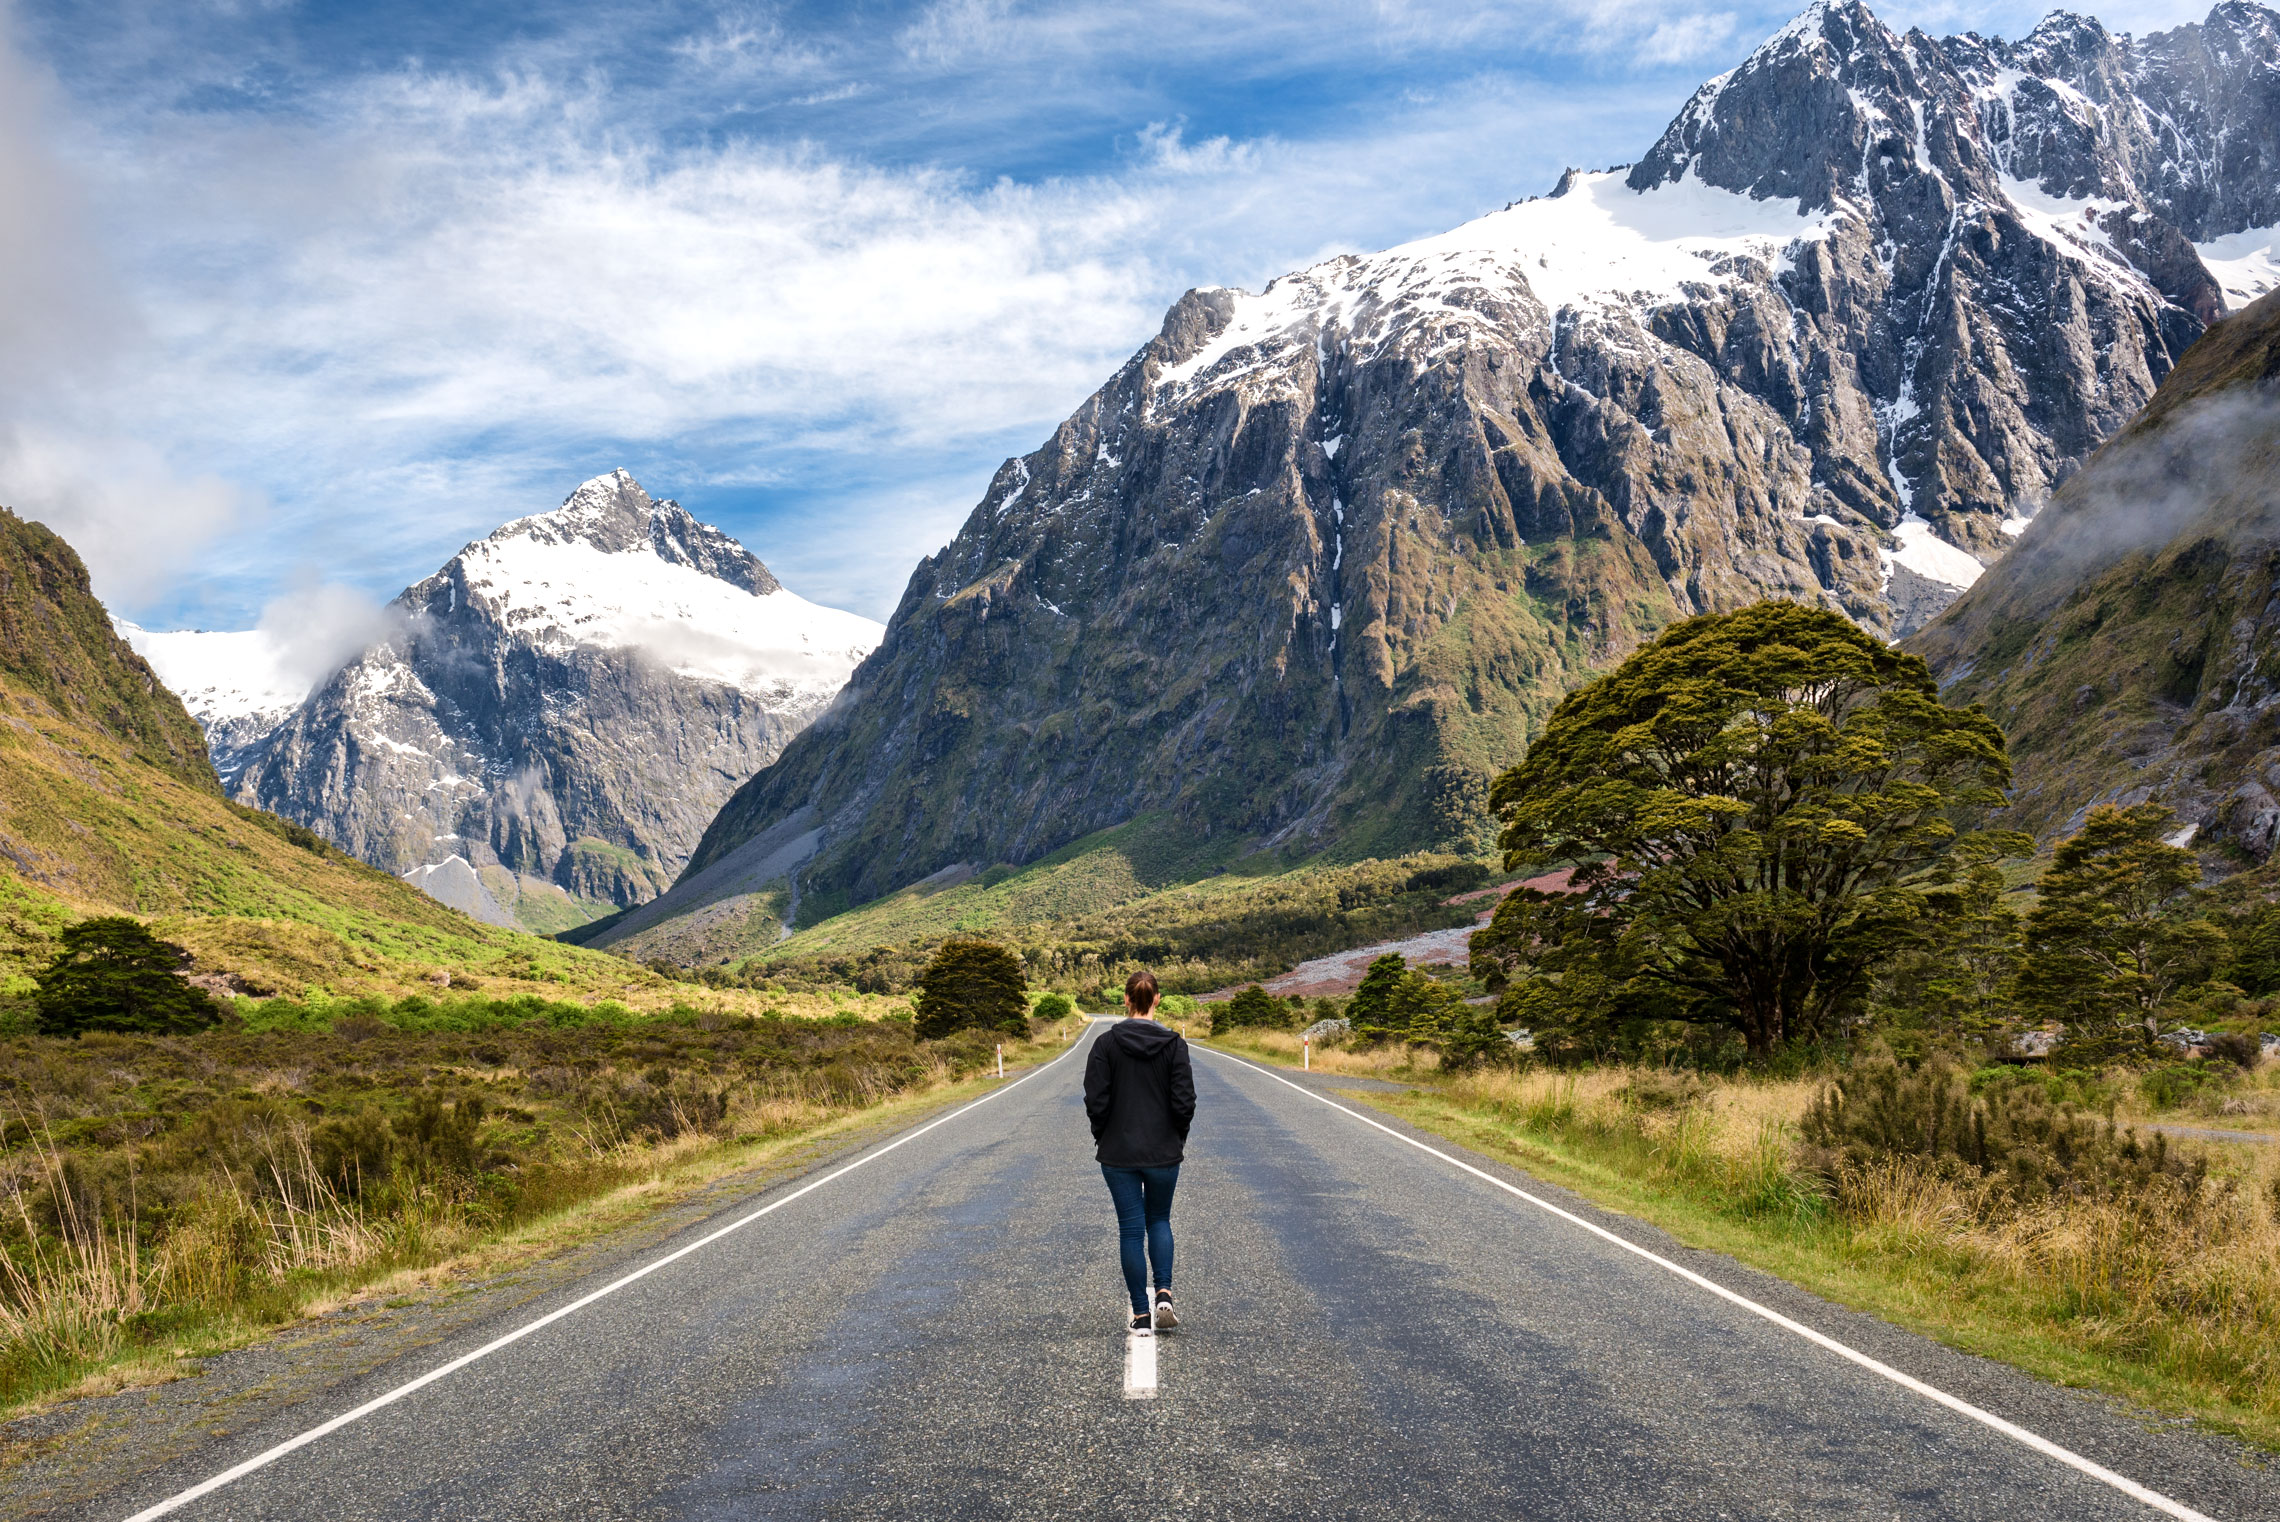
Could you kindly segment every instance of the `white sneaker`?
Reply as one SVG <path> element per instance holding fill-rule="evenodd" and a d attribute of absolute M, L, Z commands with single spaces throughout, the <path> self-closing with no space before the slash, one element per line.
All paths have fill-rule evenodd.
<path fill-rule="evenodd" d="M 1157 1289 L 1155 1296 L 1155 1302 L 1153 1316 L 1153 1327 L 1157 1330 L 1169 1330 L 1175 1328 L 1180 1324 L 1174 1310 L 1170 1292 L 1165 1289 Z"/>

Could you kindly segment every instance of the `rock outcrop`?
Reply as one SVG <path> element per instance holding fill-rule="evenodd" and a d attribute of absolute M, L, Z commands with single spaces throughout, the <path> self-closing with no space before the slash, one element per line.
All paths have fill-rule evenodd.
<path fill-rule="evenodd" d="M 2226 301 L 2263 288 L 2280 133 L 2280 43 L 2270 11 L 2222 5 L 2204 23 L 2134 41 L 2059 15 L 2018 43 L 1895 33 L 1850 1 L 1815 4 L 1733 72 L 1704 86 L 1635 167 L 1565 177 L 1553 193 L 1374 257 L 1339 257 L 1249 292 L 1191 291 L 1150 341 L 1037 452 L 1005 464 L 954 542 L 918 566 L 883 642 L 836 709 L 730 801 L 691 860 L 691 881 L 796 816 L 813 817 L 813 851 L 790 884 L 809 919 L 960 863 L 1018 863 L 1143 812 L 1262 845 L 1363 850 L 1485 841 L 1484 779 L 1516 757 L 1556 696 L 1674 617 L 1774 596 L 1824 603 L 1890 636 L 1914 630 L 1973 582 L 2035 508 L 2138 409 Z"/>
<path fill-rule="evenodd" d="M 825 707 L 881 633 L 876 622 L 811 604 L 788 591 L 739 543 L 668 501 L 654 501 L 622 470 L 585 483 L 556 511 L 520 520 L 473 544 L 394 600 L 390 632 L 320 685 L 242 768 L 236 796 L 307 825 L 356 856 L 409 878 L 478 918 L 555 930 L 653 897 L 673 881 L 723 800 Z"/>

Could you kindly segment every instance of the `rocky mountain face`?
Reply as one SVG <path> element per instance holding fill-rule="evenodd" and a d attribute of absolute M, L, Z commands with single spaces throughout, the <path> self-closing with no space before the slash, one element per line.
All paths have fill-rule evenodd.
<path fill-rule="evenodd" d="M 2268 859 L 2280 837 L 2280 293 L 2222 321 L 2185 355 L 2144 413 L 2057 492 L 2008 556 L 1910 644 L 1932 664 L 1950 701 L 1983 701 L 2006 731 L 2015 765 L 2014 824 L 2049 839 L 2077 830 L 2092 804 L 2157 800 L 2178 810 L 2187 840 L 2239 859 Z"/>
<path fill-rule="evenodd" d="M 651 898 L 673 881 L 723 800 L 829 703 L 882 631 L 875 622 L 807 602 L 787 590 L 739 543 L 619 472 L 583 483 L 558 510 L 517 521 L 469 546 L 393 602 L 389 632 L 322 683 L 245 760 L 233 788 L 238 798 L 303 823 L 356 856 L 399 874 L 476 918 L 551 931 Z"/>
<path fill-rule="evenodd" d="M 1826 603 L 1882 634 L 1914 630 L 1972 582 L 2046 496 L 2139 408 L 2209 321 L 2268 282 L 2280 145 L 2280 35 L 2268 10 L 2222 5 L 2204 23 L 2133 41 L 2058 15 L 2018 42 L 1895 34 L 1858 3 L 1819 3 L 1694 98 L 1636 166 L 1564 177 L 1555 192 L 1376 256 L 1335 258 L 1251 292 L 1200 289 L 1039 451 L 1004 465 L 954 541 L 917 568 L 880 648 L 854 675 L 847 698 L 729 803 L 692 859 L 689 890 L 640 916 L 648 924 L 685 901 L 715 915 L 792 851 L 806 918 L 960 864 L 1017 863 L 1143 812 L 1258 843 L 1358 849 L 1484 841 L 1484 779 L 1513 760 L 1558 695 L 1673 617 L 1775 596 Z"/>

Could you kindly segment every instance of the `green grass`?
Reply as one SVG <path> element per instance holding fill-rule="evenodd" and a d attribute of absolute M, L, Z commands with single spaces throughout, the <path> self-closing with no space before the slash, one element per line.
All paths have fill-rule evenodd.
<path fill-rule="evenodd" d="M 948 935 L 982 933 L 1096 914 L 1140 901 L 1169 888 L 1198 897 L 1218 898 L 1241 893 L 1260 881 L 1288 875 L 1294 868 L 1272 857 L 1247 870 L 1240 861 L 1223 877 L 1214 872 L 1238 858 L 1235 842 L 1200 840 L 1157 816 L 1147 816 L 1079 840 L 1026 867 L 991 869 L 944 886 L 908 888 L 803 929 L 762 953 L 763 961 L 777 962 L 819 952 L 936 940 Z"/>
<path fill-rule="evenodd" d="M 734 969 L 707 970 L 706 979 L 805 986 L 836 982 L 866 987 L 910 988 L 941 938 L 974 933 L 1002 940 L 1024 957 L 1032 981 L 1093 999 L 1145 966 L 1168 992 L 1198 992 L 1275 975 L 1306 959 L 1374 941 L 1467 923 L 1478 905 L 1449 906 L 1449 889 L 1418 885 L 1418 872 L 1454 866 L 1459 858 L 1436 854 L 1342 863 L 1317 858 L 1295 864 L 1266 854 L 1236 859 L 1209 875 L 1189 877 L 1208 856 L 1182 844 L 1177 833 L 1148 820 L 1097 836 L 1026 869 L 891 896 L 786 939 Z"/>

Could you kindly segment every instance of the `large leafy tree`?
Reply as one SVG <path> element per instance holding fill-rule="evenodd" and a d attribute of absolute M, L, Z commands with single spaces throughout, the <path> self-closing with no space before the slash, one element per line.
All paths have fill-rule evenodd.
<path fill-rule="evenodd" d="M 193 960 L 184 948 L 154 936 L 141 922 L 123 915 L 88 919 L 63 931 L 58 952 L 38 977 L 33 1003 L 38 1029 L 44 1034 L 76 1036 L 88 1031 L 182 1033 L 211 1027 L 223 1017 L 213 997 L 178 976 Z"/>
<path fill-rule="evenodd" d="M 2170 843 L 2179 827 L 2172 813 L 2156 803 L 2099 807 L 2090 810 L 2081 831 L 2061 843 L 2037 884 L 2038 902 L 2026 920 L 2026 953 L 2018 986 L 2024 1004 L 2067 1023 L 2070 1044 L 2114 1040 L 2141 1030 L 2146 1041 L 2158 1035 L 2161 1007 L 2178 993 L 2209 978 L 2226 946 L 2224 933 L 2200 914 L 2193 897 L 2202 875 L 2192 851 Z"/>
<path fill-rule="evenodd" d="M 997 1029 L 1015 1035 L 1026 1033 L 1028 1010 L 1026 977 L 1020 960 L 1007 948 L 993 941 L 958 937 L 944 941 L 918 979 L 914 1031 L 921 1039 L 938 1039 L 967 1028 Z"/>
<path fill-rule="evenodd" d="M 1526 756 L 1492 789 L 1508 865 L 1572 864 L 1567 891 L 1514 893 L 1472 945 L 1476 972 L 1516 987 L 1513 1014 L 1535 1005 L 1587 1024 L 1632 1016 L 1726 1023 L 1760 1056 L 1793 1036 L 1828 1032 L 1862 992 L 1870 967 L 1889 950 L 1977 812 L 2001 805 L 2010 774 L 2000 731 L 1982 711 L 1944 706 L 1926 664 L 1876 640 L 1833 612 L 1780 601 L 1680 622 L 1615 670 L 1563 700 Z"/>

